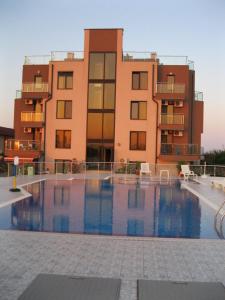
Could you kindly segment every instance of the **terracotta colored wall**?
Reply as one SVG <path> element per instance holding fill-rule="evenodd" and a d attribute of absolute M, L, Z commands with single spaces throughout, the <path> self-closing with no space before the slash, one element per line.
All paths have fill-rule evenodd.
<path fill-rule="evenodd" d="M 194 125 L 193 134 L 193 143 L 196 144 L 201 144 L 201 133 L 203 133 L 203 125 L 204 107 L 204 102 L 202 101 L 194 101 L 193 112 L 193 127 Z"/>
<path fill-rule="evenodd" d="M 105 52 L 110 51 L 115 52 L 113 51 L 117 51 L 117 29 L 95 29 L 91 30 L 85 30 L 89 32 L 89 50 L 90 52 L 101 51 Z"/>
<path fill-rule="evenodd" d="M 35 75 L 41 75 L 43 79 L 43 82 L 48 82 L 48 75 L 49 65 L 23 65 L 23 69 L 22 82 L 25 83 L 30 83 L 34 82 L 34 79 Z"/>
<path fill-rule="evenodd" d="M 152 70 L 153 62 L 141 62 L 131 61 L 125 62 L 121 60 L 122 54 L 121 50 L 122 48 L 122 31 L 118 35 L 117 71 L 116 94 L 116 113 L 115 136 L 115 161 L 119 161 L 121 159 L 128 159 L 132 161 L 148 161 L 154 164 L 155 158 L 156 112 L 156 105 L 152 99 Z M 138 100 L 147 101 L 147 120 L 130 120 L 130 104 L 132 100 Z M 146 151 L 137 151 L 129 150 L 130 144 L 130 131 L 146 131 Z M 132 71 L 148 71 L 148 90 L 132 90 Z"/>
<path fill-rule="evenodd" d="M 54 62 L 53 86 L 52 99 L 47 102 L 46 121 L 46 153 L 45 157 L 46 161 L 51 161 L 55 159 L 71 159 L 75 158 L 78 160 L 85 160 L 86 150 L 86 129 L 87 107 L 87 82 L 88 76 L 87 72 L 88 68 L 88 56 L 86 52 L 84 61 L 76 61 Z M 55 149 L 55 132 L 57 129 L 72 130 L 71 139 L 71 149 Z M 72 119 L 56 119 L 56 106 L 57 100 L 72 100 Z M 57 76 L 59 71 L 73 71 L 73 90 L 57 90 Z"/>

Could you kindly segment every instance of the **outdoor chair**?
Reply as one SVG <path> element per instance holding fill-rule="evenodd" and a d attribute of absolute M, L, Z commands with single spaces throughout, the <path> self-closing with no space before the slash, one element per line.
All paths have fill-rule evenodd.
<path fill-rule="evenodd" d="M 191 177 L 197 179 L 197 174 L 194 173 L 194 171 L 191 171 L 189 165 L 181 165 L 181 170 L 180 175 L 183 175 L 184 176 L 184 180 L 188 180 L 190 176 Z"/>
<path fill-rule="evenodd" d="M 142 176 L 144 174 L 148 175 L 148 173 L 150 177 L 151 176 L 151 172 L 150 168 L 149 163 L 141 163 L 140 176 Z"/>

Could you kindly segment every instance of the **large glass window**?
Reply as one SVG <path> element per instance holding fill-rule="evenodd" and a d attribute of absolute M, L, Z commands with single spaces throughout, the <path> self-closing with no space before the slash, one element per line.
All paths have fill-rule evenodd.
<path fill-rule="evenodd" d="M 71 130 L 56 130 L 56 148 L 71 148 Z"/>
<path fill-rule="evenodd" d="M 146 150 L 146 132 L 142 131 L 131 131 L 130 134 L 130 150 Z"/>
<path fill-rule="evenodd" d="M 72 117 L 72 101 L 70 100 L 59 100 L 57 101 L 56 118 L 59 119 L 71 119 Z"/>
<path fill-rule="evenodd" d="M 111 139 L 115 138 L 114 137 L 114 113 L 88 113 L 88 135 L 87 133 L 88 139 L 94 140 Z"/>
<path fill-rule="evenodd" d="M 147 102 L 145 101 L 132 101 L 131 104 L 131 119 L 134 120 L 146 120 L 147 118 Z"/>
<path fill-rule="evenodd" d="M 90 56 L 89 74 L 89 79 L 104 79 L 104 53 L 91 53 Z"/>
<path fill-rule="evenodd" d="M 73 72 L 58 72 L 58 89 L 72 89 L 73 87 Z"/>
<path fill-rule="evenodd" d="M 102 139 L 102 124 L 103 114 L 101 113 L 88 113 L 88 127 L 87 138 L 90 139 Z"/>
<path fill-rule="evenodd" d="M 148 89 L 148 72 L 132 72 L 132 89 L 137 90 L 143 90 Z"/>
<path fill-rule="evenodd" d="M 104 86 L 104 109 L 114 109 L 115 107 L 115 84 L 113 83 L 105 83 Z"/>
<path fill-rule="evenodd" d="M 88 102 L 88 108 L 91 109 L 102 109 L 103 107 L 103 84 L 101 83 L 90 83 L 89 85 Z"/>
<path fill-rule="evenodd" d="M 105 79 L 115 79 L 116 62 L 116 54 L 114 53 L 106 53 L 105 56 Z"/>

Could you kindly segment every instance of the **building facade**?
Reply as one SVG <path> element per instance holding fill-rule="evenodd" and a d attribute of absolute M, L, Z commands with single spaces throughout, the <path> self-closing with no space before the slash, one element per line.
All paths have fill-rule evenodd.
<path fill-rule="evenodd" d="M 6 153 L 9 159 L 17 155 L 23 160 L 43 160 L 51 162 L 64 162 L 73 160 L 95 162 L 132 161 L 145 161 L 152 164 L 161 163 L 175 163 L 179 161 L 194 162 L 200 160 L 201 148 L 201 134 L 203 130 L 203 104 L 202 93 L 195 92 L 195 73 L 192 62 L 185 57 L 159 57 L 155 52 L 149 53 L 123 52 L 123 29 L 85 29 L 84 52 L 52 52 L 51 56 L 41 57 L 26 57 L 23 68 L 22 85 L 22 90 L 20 94 L 15 100 L 14 125 L 15 129 L 15 139 L 7 142 L 6 147 Z"/>
<path fill-rule="evenodd" d="M 5 144 L 8 139 L 13 139 L 14 137 L 14 130 L 10 128 L 5 127 L 1 127 L 0 125 L 0 157 L 4 156 Z"/>

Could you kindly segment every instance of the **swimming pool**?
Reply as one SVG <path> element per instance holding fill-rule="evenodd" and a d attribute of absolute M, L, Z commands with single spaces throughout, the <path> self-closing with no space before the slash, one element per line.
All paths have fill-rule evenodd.
<path fill-rule="evenodd" d="M 60 181 L 46 180 L 23 187 L 33 195 L 24 199 L 0 209 L 0 229 L 4 229 L 53 232 L 127 236 L 160 237 L 191 238 L 218 238 L 214 226 L 214 219 L 215 211 L 202 202 L 195 196 L 186 190 L 182 189 L 179 181 L 162 184 L 157 182 L 149 184 L 133 184 L 116 182 L 112 183 L 105 180 L 70 180 Z"/>

